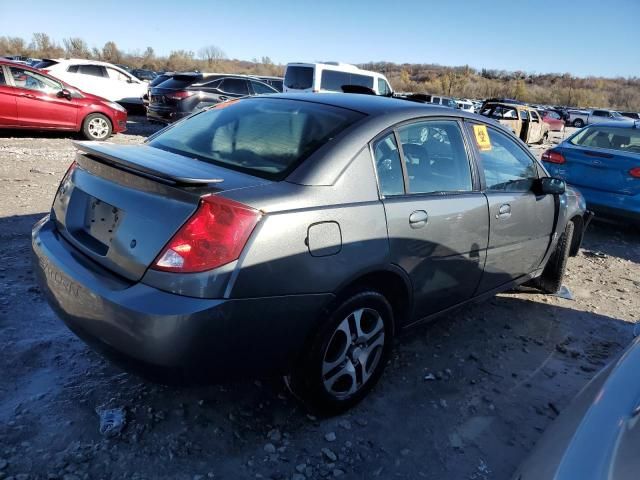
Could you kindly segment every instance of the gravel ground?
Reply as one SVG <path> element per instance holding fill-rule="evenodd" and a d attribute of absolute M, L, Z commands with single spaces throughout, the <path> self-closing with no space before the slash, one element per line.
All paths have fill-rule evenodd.
<path fill-rule="evenodd" d="M 0 480 L 114 478 L 236 479 L 261 478 L 303 480 L 309 478 L 508 479 L 552 420 L 603 365 L 618 354 L 632 339 L 633 323 L 640 321 L 640 235 L 637 230 L 596 222 L 591 226 L 579 255 L 570 260 L 566 282 L 576 300 L 523 292 L 498 295 L 489 301 L 466 308 L 400 338 L 386 374 L 371 396 L 348 414 L 327 420 L 309 416 L 275 379 L 248 380 L 231 384 L 180 388 L 155 385 L 123 372 L 96 355 L 64 327 L 47 305 L 33 279 L 29 254 L 29 234 L 32 224 L 48 211 L 59 180 L 75 155 L 70 135 L 3 132 L 0 138 L 0 337 Z M 128 132 L 112 138 L 115 143 L 138 143 L 158 128 L 132 116 Z M 111 414 L 114 424 L 100 432 L 100 417 Z M 549 145 L 534 148 L 538 156 Z"/>

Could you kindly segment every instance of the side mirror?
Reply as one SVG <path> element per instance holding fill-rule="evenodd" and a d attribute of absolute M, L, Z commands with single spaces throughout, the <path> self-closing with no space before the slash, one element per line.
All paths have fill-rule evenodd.
<path fill-rule="evenodd" d="M 566 184 L 564 180 L 559 178 L 551 177 L 546 177 L 539 179 L 539 186 L 538 191 L 544 195 L 548 194 L 557 195 L 561 195 L 565 193 L 566 189 Z"/>
<path fill-rule="evenodd" d="M 62 98 L 67 98 L 65 99 L 70 100 L 72 99 L 72 95 L 70 91 L 68 89 L 64 88 L 63 89 L 57 92 L 57 97 Z"/>

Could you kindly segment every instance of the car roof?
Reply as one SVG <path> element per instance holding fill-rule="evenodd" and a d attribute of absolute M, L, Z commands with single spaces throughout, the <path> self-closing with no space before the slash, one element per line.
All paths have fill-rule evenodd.
<path fill-rule="evenodd" d="M 116 64 L 111 63 L 97 60 L 84 59 L 72 58 L 58 58 L 56 59 L 50 59 L 61 64 L 63 63 L 86 64 L 91 64 L 105 66 L 109 66 L 118 68 L 123 69 Z"/>

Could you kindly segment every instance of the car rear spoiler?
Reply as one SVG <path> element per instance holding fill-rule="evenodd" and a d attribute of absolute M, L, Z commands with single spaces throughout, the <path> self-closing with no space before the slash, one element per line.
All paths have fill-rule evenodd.
<path fill-rule="evenodd" d="M 215 167 L 205 162 L 164 151 L 157 150 L 147 145 L 117 145 L 104 142 L 74 141 L 73 145 L 93 160 L 167 184 L 189 186 L 202 186 L 214 183 L 222 183 L 224 179 L 214 176 Z"/>

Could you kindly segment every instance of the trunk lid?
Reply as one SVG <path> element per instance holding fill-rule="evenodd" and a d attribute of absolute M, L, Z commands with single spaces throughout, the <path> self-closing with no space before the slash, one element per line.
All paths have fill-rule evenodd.
<path fill-rule="evenodd" d="M 640 179 L 631 176 L 629 170 L 640 166 L 640 154 L 611 149 L 582 147 L 570 145 L 566 145 L 561 149 L 567 163 L 563 164 L 564 176 L 568 183 L 578 186 L 583 186 L 591 189 L 628 195 L 640 195 Z"/>
<path fill-rule="evenodd" d="M 266 180 L 144 145 L 127 146 L 96 142 L 76 142 L 79 151 L 76 157 L 77 167 L 66 176 L 55 197 L 52 213 L 59 231 L 64 238 L 90 258 L 103 266 L 129 280 L 138 281 L 163 248 L 175 233 L 195 211 L 203 195 L 213 194 L 270 183 Z"/>

